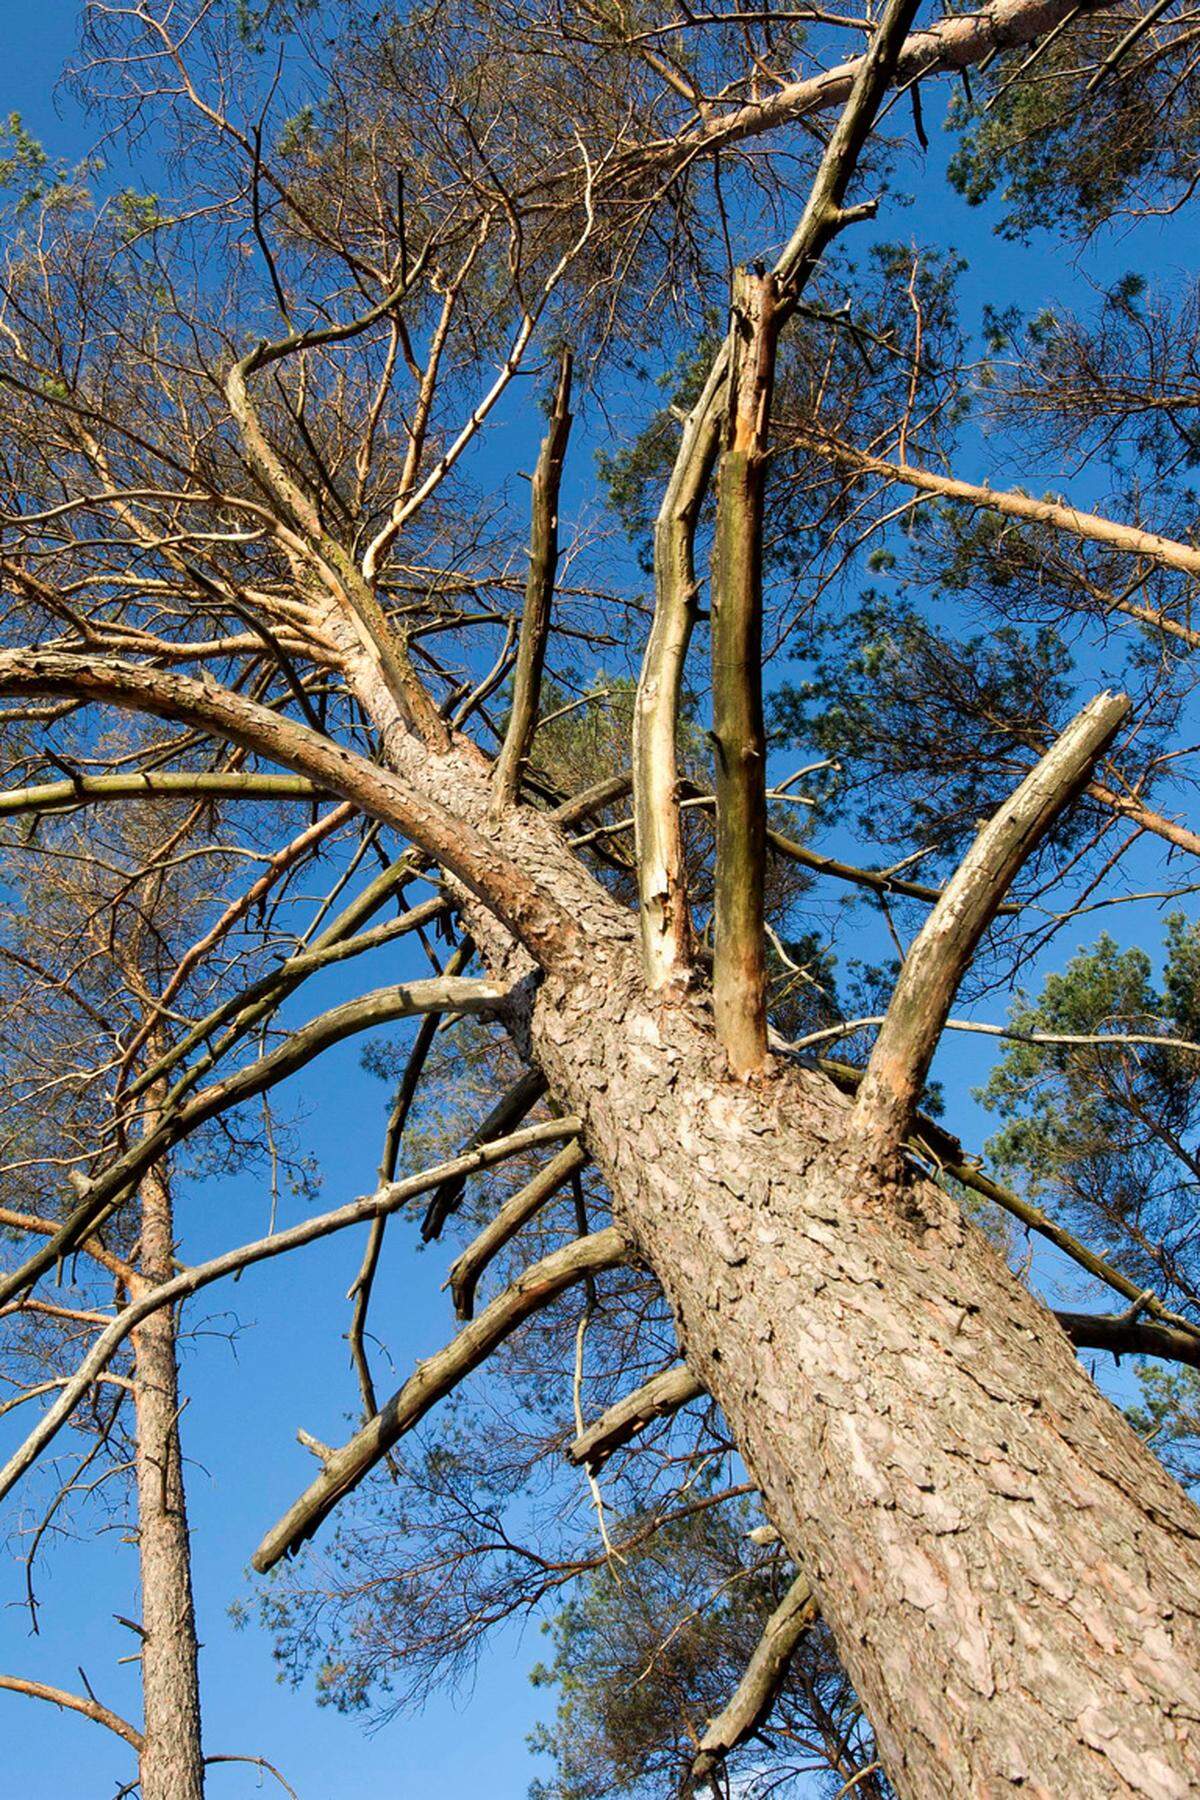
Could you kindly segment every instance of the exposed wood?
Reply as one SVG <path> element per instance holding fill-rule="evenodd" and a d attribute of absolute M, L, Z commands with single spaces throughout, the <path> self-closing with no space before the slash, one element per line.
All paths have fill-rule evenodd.
<path fill-rule="evenodd" d="M 788 1672 L 791 1659 L 801 1639 L 818 1617 L 819 1606 L 807 1577 L 799 1575 L 768 1620 L 743 1677 L 726 1707 L 705 1731 L 692 1767 L 693 1781 L 705 1780 L 714 1773 L 729 1752 L 765 1724 Z"/>
<path fill-rule="evenodd" d="M 512 707 L 505 738 L 493 771 L 493 800 L 498 811 L 514 803 L 518 795 L 522 769 L 535 728 L 557 570 L 559 490 L 572 417 L 569 409 L 572 368 L 571 352 L 562 351 L 548 432 L 542 443 L 532 483 L 529 565 L 513 683 Z"/>
<path fill-rule="evenodd" d="M 439 1353 L 419 1365 L 413 1376 L 357 1434 L 331 1456 L 314 1482 L 265 1536 L 252 1558 L 253 1567 L 264 1573 L 310 1538 L 343 1496 L 354 1488 L 387 1452 L 527 1318 L 572 1285 L 627 1259 L 628 1242 L 617 1227 L 608 1227 L 548 1255 L 525 1272 Z"/>
<path fill-rule="evenodd" d="M 540 1070 L 530 1069 L 502 1096 L 471 1135 L 463 1149 L 468 1150 L 510 1133 L 528 1114 L 546 1092 L 546 1081 Z M 427 1242 L 439 1237 L 447 1218 L 457 1209 L 465 1189 L 465 1178 L 454 1177 L 447 1180 L 433 1195 L 422 1222 L 422 1236 Z"/>
<path fill-rule="evenodd" d="M 766 833 L 766 737 L 762 697 L 762 552 L 763 508 L 777 340 L 781 322 L 777 282 L 771 274 L 735 273 L 729 341 L 725 441 L 720 465 L 711 597 L 713 739 L 715 751 L 716 835 L 713 1001 L 716 1030 L 734 1076 L 745 1079 L 767 1064 L 765 903 Z"/>
<path fill-rule="evenodd" d="M 458 1318 L 468 1320 L 473 1316 L 476 1287 L 483 1272 L 498 1253 L 588 1161 L 587 1153 L 579 1143 L 567 1145 L 523 1187 L 507 1199 L 494 1217 L 471 1242 L 450 1268 L 448 1282 Z"/>
<path fill-rule="evenodd" d="M 655 1421 L 669 1416 L 705 1392 L 704 1386 L 684 1363 L 657 1375 L 610 1407 L 569 1445 L 566 1453 L 572 1461 L 583 1465 L 594 1475 L 613 1453 Z"/>
<path fill-rule="evenodd" d="M 696 613 L 695 530 L 719 449 L 729 366 L 728 339 L 712 364 L 700 396 L 685 423 L 672 472 L 656 519 L 654 544 L 655 608 L 635 700 L 633 732 L 634 813 L 644 967 L 653 991 L 689 982 L 693 950 L 679 806 L 677 745 L 683 674 Z M 802 216 L 775 268 L 780 298 L 779 329 L 798 302 L 821 253 L 851 219 L 841 206 L 920 0 L 888 0 L 865 55 L 854 65 L 842 114 L 826 148 Z"/>
<path fill-rule="evenodd" d="M 1068 805 L 1085 789 L 1094 762 L 1112 740 L 1131 707 L 1127 696 L 1101 693 L 1081 711 L 993 818 L 983 827 L 906 956 L 886 1016 L 872 1050 L 855 1107 L 856 1128 L 884 1155 L 899 1149 L 907 1133 L 957 988 L 982 937 L 1016 874 Z"/>

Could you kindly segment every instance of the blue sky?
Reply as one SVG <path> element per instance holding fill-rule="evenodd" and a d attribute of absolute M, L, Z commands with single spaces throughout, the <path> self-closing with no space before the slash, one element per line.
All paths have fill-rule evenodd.
<path fill-rule="evenodd" d="M 434 1794 L 518 1800 L 537 1768 L 524 1743 L 539 1706 L 527 1673 L 541 1651 L 536 1626 L 500 1634 L 483 1660 L 473 1687 L 373 1733 L 275 1682 L 269 1642 L 254 1624 L 234 1632 L 226 1615 L 230 1602 L 253 1593 L 244 1568 L 262 1531 L 311 1477 L 312 1463 L 293 1437 L 299 1425 L 334 1443 L 343 1438 L 356 1395 L 344 1340 L 345 1292 L 362 1252 L 357 1232 L 252 1272 L 234 1289 L 212 1289 L 190 1313 L 184 1381 L 191 1398 L 182 1424 L 188 1453 L 207 1749 L 258 1755 L 277 1763 L 304 1800 L 347 1800 L 366 1791 L 387 1800 Z M 41 1579 L 42 1636 L 33 1638 L 19 1600 L 22 1582 L 10 1572 L 0 1593 L 0 1670 L 75 1688 L 80 1664 L 102 1700 L 137 1718 L 136 1668 L 117 1664 L 135 1645 L 111 1615 L 137 1615 L 135 1552 L 114 1535 L 49 1546 Z M 944 144 L 932 98 L 925 101 L 933 150 L 897 179 L 916 195 L 910 210 L 884 209 L 879 236 L 932 238 L 960 249 L 972 264 L 963 279 L 963 317 L 974 320 L 996 295 L 1029 308 L 1080 286 L 1081 275 L 1048 243 L 1029 250 L 995 244 L 981 219 L 950 193 L 943 180 Z M 60 1800 L 112 1794 L 132 1773 L 128 1754 L 100 1728 L 26 1700 L 0 1693 L 0 1799 Z M 304 1131 L 325 1172 L 323 1204 L 332 1205 L 372 1185 L 383 1119 L 384 1090 L 361 1077 L 359 1043 L 341 1046 L 288 1088 L 280 1103 L 305 1117 Z M 67 98 L 53 95 L 59 70 L 74 44 L 75 8 L 58 0 L 45 7 L 0 0 L 5 62 L 0 111 L 16 110 L 52 151 L 75 157 L 90 137 Z M 451 1335 L 453 1321 L 434 1258 L 393 1253 L 381 1277 L 374 1313 L 400 1372 Z M 258 1177 L 205 1183 L 186 1199 L 184 1251 L 189 1260 L 265 1230 L 269 1197 Z M 967 1141 L 980 1142 L 989 1127 L 968 1096 L 995 1056 L 993 1046 L 958 1039 L 944 1051 L 937 1071 L 947 1083 L 949 1120 Z M 1144 226 L 1133 241 L 1103 246 L 1088 263 L 1100 276 L 1153 265 L 1170 276 L 1170 240 Z M 214 1800 L 273 1791 L 251 1769 L 228 1766 L 211 1772 Z M 530 466 L 539 425 L 527 415 L 504 427 L 521 440 L 500 450 L 506 468 Z M 418 968 L 378 961 L 353 965 L 356 984 L 402 978 Z M 308 1016 L 345 992 L 343 976 L 310 989 L 293 1018 Z M 1158 939 L 1157 921 L 1146 907 L 1120 921 L 1127 940 L 1141 927 L 1151 947 Z M 961 469 L 969 478 L 1016 479 L 979 447 L 979 466 Z M 580 438 L 572 449 L 586 475 L 592 447 Z M 1090 930 L 1055 946 L 1056 967 Z"/>

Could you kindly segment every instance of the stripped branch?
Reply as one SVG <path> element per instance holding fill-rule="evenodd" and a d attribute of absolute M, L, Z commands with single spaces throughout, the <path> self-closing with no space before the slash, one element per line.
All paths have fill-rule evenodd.
<path fill-rule="evenodd" d="M 729 1753 L 765 1723 L 784 1683 L 793 1654 L 805 1633 L 817 1619 L 819 1608 L 808 1579 L 800 1574 L 769 1619 L 745 1673 L 730 1701 L 704 1734 L 691 1769 L 694 1782 L 710 1778 Z"/>
<path fill-rule="evenodd" d="M 666 1418 L 705 1393 L 704 1386 L 684 1363 L 655 1376 L 609 1408 L 568 1446 L 566 1454 L 575 1463 L 584 1465 L 590 1474 L 595 1474 L 614 1452 L 658 1419 Z"/>
<path fill-rule="evenodd" d="M 743 1079 L 761 1070 L 767 1062 L 765 918 L 766 814 L 766 738 L 762 698 L 762 519 L 777 340 L 781 321 L 776 278 L 739 269 L 734 278 L 729 346 L 725 444 L 720 467 L 711 597 L 713 739 L 715 748 L 716 830 L 713 1013 L 717 1034 L 734 1076 Z"/>
<path fill-rule="evenodd" d="M 553 1252 L 525 1271 L 444 1349 L 418 1367 L 413 1376 L 350 1441 L 330 1456 L 319 1476 L 263 1539 L 252 1559 L 253 1567 L 264 1573 L 310 1538 L 327 1516 L 389 1450 L 523 1322 L 573 1284 L 623 1262 L 628 1256 L 627 1242 L 619 1229 L 611 1226 Z"/>
<path fill-rule="evenodd" d="M 467 1320 L 473 1317 L 475 1292 L 480 1276 L 498 1253 L 588 1161 L 587 1153 L 579 1143 L 569 1144 L 528 1183 L 506 1200 L 495 1216 L 472 1241 L 451 1266 L 448 1282 L 458 1319 Z"/>
<path fill-rule="evenodd" d="M 679 809 L 677 737 L 684 666 L 696 613 L 697 586 L 693 537 L 717 455 L 727 390 L 729 341 L 713 361 L 700 397 L 684 425 L 680 445 L 655 526 L 655 610 L 637 690 L 633 735 L 634 809 L 644 963 L 649 984 L 655 990 L 689 980 L 693 946 L 686 891 L 682 828 Z M 800 221 L 774 269 L 780 292 L 779 329 L 794 309 L 824 249 L 857 213 L 844 212 L 842 203 L 918 7 L 918 0 L 888 0 L 865 56 L 854 65 L 844 109 L 826 148 Z"/>
<path fill-rule="evenodd" d="M 857 1128 L 885 1154 L 899 1149 L 906 1136 L 957 989 L 978 944 L 1017 872 L 1065 809 L 1085 789 L 1094 761 L 1111 742 L 1130 709 L 1128 697 L 1104 692 L 1081 711 L 993 818 L 984 826 L 906 956 L 886 1017 L 875 1042 L 856 1103 Z"/>
<path fill-rule="evenodd" d="M 498 813 L 516 802 L 522 769 L 534 733 L 558 562 L 558 515 L 560 482 L 572 417 L 569 409 L 572 367 L 571 352 L 562 351 L 548 434 L 542 443 L 532 484 L 529 565 L 514 678 L 511 714 L 505 738 L 493 771 L 493 809 Z"/>

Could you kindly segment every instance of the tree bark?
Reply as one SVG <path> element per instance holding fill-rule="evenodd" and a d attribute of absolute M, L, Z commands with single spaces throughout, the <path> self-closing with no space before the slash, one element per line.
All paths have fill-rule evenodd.
<path fill-rule="evenodd" d="M 877 1734 L 891 1781 L 914 1800 L 1010 1793 L 1059 1800 L 1123 1794 L 1177 1800 L 1200 1789 L 1200 1749 L 1192 1723 L 1200 1702 L 1200 1514 L 1084 1374 L 1060 1328 L 941 1189 L 917 1178 L 888 1181 L 864 1162 L 847 1132 L 848 1106 L 817 1073 L 787 1072 L 749 1088 L 729 1080 L 709 1026 L 693 1008 L 652 1004 L 630 959 L 569 984 L 547 984 L 536 1010 L 534 1041 L 555 1090 L 585 1117 L 585 1137 L 613 1187 L 619 1219 L 657 1273 L 674 1309 L 687 1362 L 719 1403 L 786 1545 L 800 1558 Z"/>
<path fill-rule="evenodd" d="M 175 1310 L 167 1306 L 145 1318 L 135 1333 L 136 1476 L 143 1635 L 141 1655 L 144 1721 L 140 1765 L 141 1800 L 202 1800 L 204 1786 L 197 1639 L 191 1576 L 190 1550 L 179 1424 L 180 1409 Z M 163 1164 L 154 1165 L 140 1183 L 142 1245 L 141 1270 L 148 1283 L 170 1278 L 174 1247 L 173 1214 L 169 1177 Z"/>

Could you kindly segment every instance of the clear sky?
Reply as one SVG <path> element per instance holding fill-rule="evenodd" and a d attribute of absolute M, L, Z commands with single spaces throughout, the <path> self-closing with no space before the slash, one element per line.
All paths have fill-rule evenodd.
<path fill-rule="evenodd" d="M 344 1339 L 345 1293 L 361 1254 L 360 1234 L 348 1234 L 250 1273 L 235 1288 L 211 1289 L 190 1309 L 184 1385 L 191 1396 L 182 1424 L 188 1453 L 207 1750 L 265 1756 L 280 1767 L 303 1800 L 349 1800 L 366 1792 L 385 1800 L 434 1795 L 519 1800 L 537 1769 L 524 1744 L 540 1703 L 527 1678 L 542 1646 L 535 1625 L 498 1636 L 471 1690 L 372 1733 L 275 1681 L 269 1641 L 255 1624 L 234 1632 L 226 1614 L 231 1601 L 251 1595 L 245 1564 L 262 1531 L 310 1478 L 313 1464 L 293 1438 L 298 1425 L 336 1443 L 357 1400 Z M 42 1635 L 31 1637 L 19 1575 L 10 1570 L 0 1591 L 0 1670 L 77 1688 L 80 1664 L 102 1700 L 138 1717 L 136 1668 L 115 1662 L 136 1646 L 112 1615 L 137 1616 L 135 1553 L 116 1536 L 48 1545 L 40 1582 Z M 996 294 L 995 257 L 1004 257 L 1003 299 L 1030 306 L 1081 287 L 1082 273 L 1060 262 L 1054 247 L 999 249 L 974 215 L 945 186 L 936 105 L 927 97 L 931 157 L 901 174 L 915 198 L 909 210 L 884 209 L 879 234 L 954 242 L 973 263 L 963 282 L 963 314 L 971 321 Z M 104 1730 L 27 1700 L 0 1693 L 0 1800 L 100 1800 L 130 1778 L 130 1757 Z M 333 1205 L 373 1185 L 385 1094 L 359 1071 L 360 1043 L 338 1048 L 287 1090 L 280 1103 L 306 1115 L 305 1132 L 325 1171 L 324 1205 Z M 0 0 L 0 110 L 17 112 L 52 151 L 75 156 L 89 143 L 88 129 L 53 85 L 74 41 L 75 7 L 67 0 Z M 449 1337 L 453 1322 L 434 1259 L 393 1254 L 380 1281 L 374 1312 L 400 1371 Z M 258 1177 L 208 1182 L 187 1198 L 183 1252 L 189 1260 L 256 1235 L 266 1227 L 268 1199 Z M 967 1141 L 980 1141 L 989 1127 L 967 1097 L 994 1057 L 993 1046 L 956 1041 L 941 1061 L 950 1121 Z M 1089 266 L 1102 276 L 1157 260 L 1158 241 L 1149 227 L 1134 241 L 1103 247 Z M 273 1791 L 253 1770 L 231 1766 L 210 1773 L 213 1800 Z M 417 969 L 376 960 L 354 964 L 355 981 L 396 980 Z M 538 427 L 525 419 L 517 446 L 504 449 L 505 466 L 529 466 Z M 310 1015 L 346 990 L 331 981 L 307 992 L 296 1018 Z M 983 446 L 969 476 L 1013 479 L 1016 472 L 990 467 Z M 591 452 L 582 440 L 571 448 L 586 470 Z M 1066 938 L 1053 951 L 1060 966 L 1073 944 Z M 1157 942 L 1158 924 L 1146 913 L 1147 942 Z"/>

